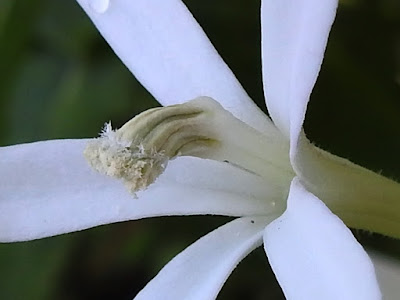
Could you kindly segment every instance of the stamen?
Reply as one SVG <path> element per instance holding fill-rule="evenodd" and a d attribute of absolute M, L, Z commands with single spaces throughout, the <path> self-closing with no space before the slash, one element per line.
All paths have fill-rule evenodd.
<path fill-rule="evenodd" d="M 119 129 L 115 131 L 111 129 L 111 123 L 106 125 L 99 138 L 94 140 L 89 143 L 84 153 L 91 166 L 102 174 L 122 179 L 132 193 L 145 189 L 156 180 L 159 175 L 163 172 L 169 160 L 179 156 L 194 156 L 228 162 L 262 176 L 271 176 L 271 168 L 278 184 L 283 185 L 294 176 L 287 157 L 288 153 L 288 145 L 278 137 L 274 140 L 265 136 L 236 118 L 213 99 L 206 97 L 201 97 L 183 104 L 151 109 L 140 114 L 132 119 Z M 274 152 L 271 157 L 268 153 Z M 282 182 L 283 177 L 288 179 Z"/>

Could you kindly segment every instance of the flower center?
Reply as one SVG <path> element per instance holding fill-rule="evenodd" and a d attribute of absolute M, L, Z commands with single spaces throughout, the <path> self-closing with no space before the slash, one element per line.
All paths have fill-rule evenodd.
<path fill-rule="evenodd" d="M 100 137 L 90 142 L 85 150 L 84 154 L 92 167 L 101 173 L 123 180 L 128 188 L 133 194 L 137 191 L 146 189 L 165 169 L 169 160 L 179 156 L 193 156 L 221 161 L 228 163 L 278 183 L 282 186 L 288 186 L 294 174 L 288 158 L 289 148 L 288 142 L 281 136 L 274 133 L 267 135 L 259 132 L 241 121 L 228 112 L 216 101 L 207 97 L 200 97 L 186 103 L 147 110 L 132 119 L 119 129 L 115 131 L 107 124 Z"/>

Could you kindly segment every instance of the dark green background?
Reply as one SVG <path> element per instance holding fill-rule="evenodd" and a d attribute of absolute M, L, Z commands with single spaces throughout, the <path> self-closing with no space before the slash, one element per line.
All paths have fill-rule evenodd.
<path fill-rule="evenodd" d="M 104 123 L 110 120 L 118 127 L 144 109 L 158 105 L 150 95 L 142 88 L 108 47 L 74 0 L 0 0 L 0 129 L 0 146 L 56 138 L 95 137 Z M 400 181 L 400 0 L 348 0 L 341 2 L 335 24 L 332 31 L 323 67 L 309 105 L 305 126 L 309 138 L 325 149 Z M 230 219 L 219 217 L 171 217 L 115 224 L 58 237 L 25 243 L 0 245 L 0 299 L 131 299 L 170 258 L 199 237 Z M 261 86 L 259 16 L 259 1 L 232 0 L 185 1 L 216 47 L 255 101 L 265 110 Z M 263 251 L 259 249 L 243 262 L 228 281 L 220 295 L 219 299 L 283 299 L 280 290 L 273 278 Z M 380 236 L 356 232 L 357 236 L 363 244 L 397 256 L 400 252 L 399 242 Z"/>

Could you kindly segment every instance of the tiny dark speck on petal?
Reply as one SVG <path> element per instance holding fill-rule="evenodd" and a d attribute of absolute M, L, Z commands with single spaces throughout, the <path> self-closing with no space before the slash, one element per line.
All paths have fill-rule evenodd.
<path fill-rule="evenodd" d="M 254 224 L 256 222 L 253 220 L 251 220 L 251 223 Z"/>

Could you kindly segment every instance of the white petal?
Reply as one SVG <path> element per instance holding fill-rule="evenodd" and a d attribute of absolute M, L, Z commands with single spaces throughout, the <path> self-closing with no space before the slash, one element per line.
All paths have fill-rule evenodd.
<path fill-rule="evenodd" d="M 262 243 L 262 232 L 269 220 L 265 218 L 241 218 L 233 221 L 215 230 L 197 241 L 178 255 L 165 266 L 159 273 L 138 295 L 134 300 L 147 299 L 155 299 L 174 300 L 178 299 L 195 300 L 215 299 L 227 278 L 241 260 Z"/>
<path fill-rule="evenodd" d="M 104 13 L 100 13 L 90 5 L 94 0 L 77 0 L 115 52 L 136 77 L 161 104 L 166 105 L 181 103 L 202 96 L 209 96 L 218 101 L 238 118 L 261 131 L 267 129 L 272 124 L 249 98 L 231 71 L 223 61 L 191 14 L 180 0 L 110 0 L 109 6 Z"/>
<path fill-rule="evenodd" d="M 380 292 L 372 263 L 364 250 L 341 220 L 333 214 L 329 210 L 318 198 L 306 191 L 296 177 L 292 183 L 288 201 L 288 208 L 283 215 L 267 226 L 264 236 L 264 247 L 273 270 L 282 288 L 287 299 L 330 300 L 357 300 L 380 299 Z"/>
<path fill-rule="evenodd" d="M 397 258 L 392 258 L 380 253 L 372 251 L 368 251 L 371 258 L 375 266 L 376 272 L 382 293 L 385 300 L 398 300 L 400 291 L 400 260 Z"/>
<path fill-rule="evenodd" d="M 138 193 L 138 199 L 134 199 L 127 191 L 120 181 L 98 174 L 89 167 L 83 156 L 83 150 L 88 140 L 57 140 L 0 148 L 0 241 L 7 242 L 33 239 L 75 231 L 103 224 L 121 221 L 155 216 L 172 215 L 211 214 L 234 215 L 253 214 L 274 209 L 263 197 L 281 197 L 282 191 L 268 188 L 264 181 L 254 175 L 224 163 L 195 158 L 183 157 L 170 162 L 166 170 L 155 183 L 145 191 Z"/>
<path fill-rule="evenodd" d="M 262 51 L 264 91 L 269 112 L 274 122 L 283 133 L 295 141 L 303 122 L 308 101 L 319 72 L 329 32 L 334 19 L 338 0 L 263 0 L 261 10 L 262 32 Z"/>

